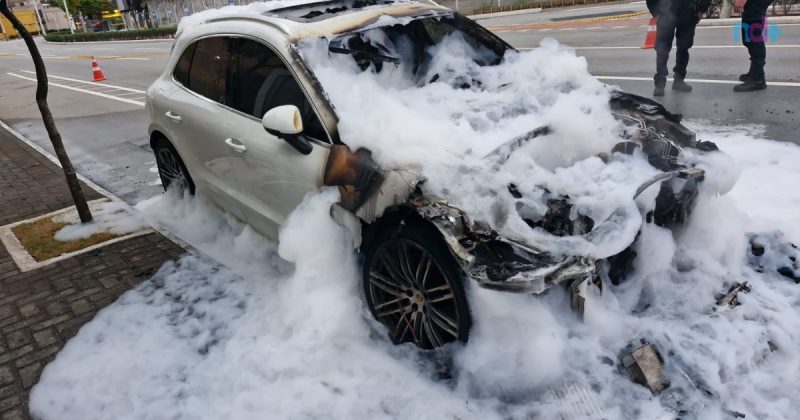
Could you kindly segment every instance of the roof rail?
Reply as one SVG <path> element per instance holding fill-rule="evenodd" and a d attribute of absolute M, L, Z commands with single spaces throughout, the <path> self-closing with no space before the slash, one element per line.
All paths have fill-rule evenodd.
<path fill-rule="evenodd" d="M 255 15 L 251 14 L 233 14 L 231 15 L 225 15 L 214 17 L 203 22 L 204 23 L 211 23 L 229 21 L 240 21 L 244 20 L 259 23 L 266 24 L 275 28 L 279 30 L 285 34 L 288 34 L 285 28 L 268 19 L 264 17 L 259 17 Z"/>

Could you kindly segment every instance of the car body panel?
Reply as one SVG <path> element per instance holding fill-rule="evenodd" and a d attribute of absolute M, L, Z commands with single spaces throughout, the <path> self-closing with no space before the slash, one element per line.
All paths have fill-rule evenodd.
<path fill-rule="evenodd" d="M 181 117 L 181 122 L 175 124 L 176 135 L 172 137 L 173 142 L 194 180 L 197 187 L 202 190 L 216 203 L 226 202 L 230 197 L 237 203 L 241 199 L 237 197 L 238 185 L 231 161 L 235 158 L 233 151 L 224 142 L 237 128 L 236 123 L 230 119 L 227 111 L 220 105 L 180 87 L 168 98 L 169 103 L 168 111 Z M 230 211 L 239 217 L 244 217 L 241 208 L 237 205 L 231 205 Z"/>
<path fill-rule="evenodd" d="M 284 141 L 266 132 L 258 119 L 204 97 L 184 87 L 171 76 L 178 59 L 185 48 L 203 38 L 218 36 L 249 38 L 266 45 L 279 54 L 305 93 L 328 132 L 331 118 L 316 108 L 320 102 L 313 99 L 315 88 L 305 69 L 296 67 L 291 46 L 283 35 L 274 28 L 255 22 L 234 23 L 228 22 L 213 22 L 186 30 L 183 37 L 176 40 L 171 57 L 165 71 L 147 92 L 151 133 L 158 131 L 167 137 L 181 156 L 198 189 L 218 205 L 250 224 L 259 232 L 271 238 L 277 238 L 278 228 L 307 193 L 318 189 L 322 184 L 322 175 L 328 155 L 330 138 L 312 142 L 313 148 L 311 155 L 302 155 Z M 246 150 L 243 154 L 228 145 L 226 141 L 240 143 Z M 181 122 L 176 122 L 166 116 L 167 111 L 180 116 Z"/>
<path fill-rule="evenodd" d="M 239 185 L 237 193 L 248 222 L 258 231 L 272 238 L 277 238 L 278 229 L 307 193 L 318 190 L 322 184 L 322 174 L 328 158 L 329 148 L 320 142 L 312 142 L 312 152 L 307 155 L 301 154 L 285 141 L 266 132 L 260 122 L 249 116 L 234 114 L 229 117 L 236 127 L 231 132 L 233 137 L 245 147 L 246 151 L 234 154 L 230 162 Z"/>

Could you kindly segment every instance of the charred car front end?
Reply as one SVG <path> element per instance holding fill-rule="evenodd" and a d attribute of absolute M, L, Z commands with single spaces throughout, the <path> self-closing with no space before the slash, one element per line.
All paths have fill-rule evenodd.
<path fill-rule="evenodd" d="M 431 302 L 442 301 L 427 294 L 414 278 L 428 269 L 409 263 L 403 247 L 389 249 L 398 254 L 396 262 L 383 261 L 394 256 L 371 257 L 391 238 L 409 240 L 402 233 L 407 226 L 423 225 L 434 229 L 463 277 L 486 289 L 516 293 L 541 293 L 559 284 L 570 288 L 573 309 L 582 310 L 581 295 L 589 283 L 601 286 L 603 281 L 621 282 L 630 271 L 636 255 L 634 240 L 618 254 L 601 258 L 581 253 L 556 252 L 543 244 L 500 233 L 486 221 L 472 219 L 468 213 L 448 202 L 448 198 L 431 194 L 423 174 L 411 169 L 385 169 L 376 163 L 369 148 L 350 149 L 339 131 L 337 111 L 301 52 L 305 42 L 323 42 L 329 56 L 351 56 L 360 71 L 377 73 L 398 66 L 400 55 L 364 34 L 379 27 L 381 39 L 407 38 L 413 46 L 403 58 L 413 84 L 420 87 L 439 82 L 449 83 L 452 88 L 479 91 L 485 87 L 479 73 L 429 72 L 433 57 L 427 52 L 442 37 L 455 32 L 480 52 L 474 63 L 481 67 L 498 65 L 513 47 L 484 28 L 461 15 L 435 5 L 423 3 L 401 3 L 381 8 L 386 2 L 364 2 L 346 3 L 331 1 L 314 6 L 300 5 L 272 11 L 273 16 L 309 23 L 291 42 L 292 57 L 314 100 L 333 142 L 323 176 L 323 185 L 339 188 L 341 200 L 330 209 L 333 219 L 353 232 L 356 244 L 366 256 L 364 278 L 367 302 L 374 316 L 388 327 L 394 342 L 411 341 L 423 348 L 433 348 L 453 339 L 466 340 L 469 323 L 468 309 L 451 307 L 448 316 L 434 316 L 425 310 Z M 658 188 L 655 204 L 642 209 L 641 220 L 669 229 L 684 225 L 691 213 L 705 172 L 682 159 L 683 150 L 694 149 L 701 152 L 717 150 L 715 144 L 696 140 L 695 134 L 680 123 L 681 118 L 650 99 L 618 91 L 610 93 L 609 109 L 625 129 L 620 142 L 599 157 L 607 162 L 620 154 L 643 154 L 658 174 L 642 183 L 629 200 L 634 201 L 647 189 Z M 519 213 L 528 228 L 559 237 L 591 238 L 607 220 L 595 220 L 578 212 L 568 196 L 548 191 L 545 213 L 535 217 Z M 511 140 L 485 157 L 501 163 L 523 145 L 552 133 L 551 127 L 544 125 Z M 510 183 L 502 193 L 519 200 L 524 195 L 516 185 Z M 426 333 L 426 320 L 449 337 L 437 337 L 437 333 Z M 451 283 L 449 298 L 459 298 L 458 288 Z M 339 23 L 327 25 L 326 13 Z M 404 278 L 392 284 L 390 277 Z"/>
<path fill-rule="evenodd" d="M 340 187 L 342 202 L 336 206 L 345 211 L 334 211 L 334 217 L 344 224 L 369 230 L 371 225 L 380 225 L 385 217 L 390 217 L 394 224 L 400 221 L 422 221 L 434 226 L 465 273 L 480 286 L 488 289 L 518 293 L 541 293 L 556 285 L 608 279 L 617 285 L 630 270 L 635 253 L 631 246 L 618 254 L 600 260 L 584 255 L 555 255 L 544 246 L 501 235 L 485 223 L 471 219 L 465 211 L 449 203 L 446 198 L 425 194 L 425 178 L 412 171 L 383 171 L 372 159 L 369 151 L 362 149 L 354 153 L 345 146 L 334 146 L 325 175 L 325 185 Z M 645 222 L 668 228 L 676 228 L 684 224 L 691 214 L 704 174 L 703 170 L 680 163 L 679 157 L 685 147 L 704 151 L 716 150 L 714 143 L 697 141 L 694 134 L 680 123 L 680 117 L 670 113 L 659 104 L 644 98 L 621 92 L 614 92 L 609 105 L 618 119 L 635 127 L 630 136 L 601 158 L 606 159 L 614 153 L 630 154 L 638 148 L 646 155 L 649 163 L 661 172 L 639 186 L 632 200 L 649 188 L 659 188 L 654 208 L 642 216 Z M 598 222 L 586 216 L 575 213 L 568 197 L 555 195 L 547 201 L 547 212 L 537 220 L 524 219 L 531 229 L 540 228 L 555 236 L 589 236 Z M 512 183 L 506 192 L 515 198 L 522 198 L 519 192 Z M 345 217 L 354 218 L 345 224 Z"/>

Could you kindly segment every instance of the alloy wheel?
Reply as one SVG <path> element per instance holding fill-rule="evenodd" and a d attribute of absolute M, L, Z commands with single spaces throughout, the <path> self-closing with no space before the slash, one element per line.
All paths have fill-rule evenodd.
<path fill-rule="evenodd" d="M 157 149 L 156 157 L 157 159 L 157 166 L 165 189 L 171 187 L 176 188 L 180 191 L 184 191 L 188 189 L 189 185 L 187 178 L 179 159 L 172 150 L 166 147 L 161 147 Z"/>
<path fill-rule="evenodd" d="M 452 282 L 457 280 L 449 278 L 439 264 L 427 250 L 415 242 L 405 238 L 397 238 L 383 244 L 376 250 L 367 274 L 367 292 L 376 318 L 388 327 L 391 339 L 396 343 L 411 342 L 424 349 L 431 349 L 462 338 L 464 334 L 460 329 L 463 324 L 461 317 L 468 316 L 459 312 Z"/>

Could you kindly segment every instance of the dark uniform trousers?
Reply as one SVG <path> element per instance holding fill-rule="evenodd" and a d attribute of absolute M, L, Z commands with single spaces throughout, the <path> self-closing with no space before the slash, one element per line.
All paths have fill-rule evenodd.
<path fill-rule="evenodd" d="M 664 87 L 666 83 L 666 79 L 668 74 L 667 65 L 672 44 L 673 38 L 675 39 L 676 47 L 676 61 L 673 70 L 676 79 L 683 79 L 686 75 L 689 58 L 689 50 L 693 44 L 697 22 L 693 17 L 688 19 L 665 15 L 661 15 L 657 20 L 657 30 L 655 48 L 657 57 L 656 73 L 654 77 L 655 85 L 659 87 Z"/>
<path fill-rule="evenodd" d="M 744 7 L 742 15 L 742 21 L 743 25 L 741 30 L 742 42 L 747 49 L 750 56 L 750 67 L 749 71 L 750 79 L 759 81 L 765 79 L 764 68 L 766 60 L 766 47 L 765 43 L 766 29 L 766 18 L 767 10 L 773 0 L 748 0 Z"/>

